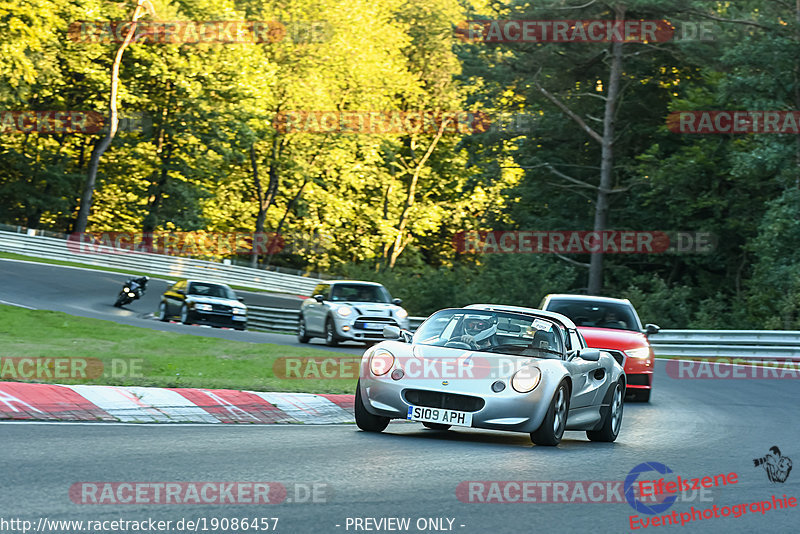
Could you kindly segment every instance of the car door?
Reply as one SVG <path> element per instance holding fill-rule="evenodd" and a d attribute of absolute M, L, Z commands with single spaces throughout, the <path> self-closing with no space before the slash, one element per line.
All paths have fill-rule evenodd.
<path fill-rule="evenodd" d="M 182 305 L 186 286 L 186 281 L 179 281 L 165 291 L 164 296 L 168 315 L 177 315 Z"/>
<path fill-rule="evenodd" d="M 316 333 L 320 333 L 324 332 L 324 323 L 326 315 L 326 305 L 323 303 L 319 303 L 312 298 L 306 301 L 303 306 L 303 314 L 306 324 L 307 329 Z M 329 298 L 329 284 L 319 284 L 315 289 L 311 297 L 322 294 L 325 299 Z"/>
<path fill-rule="evenodd" d="M 567 348 L 571 357 L 564 363 L 572 376 L 573 392 L 570 409 L 583 408 L 594 404 L 599 390 L 605 382 L 602 377 L 597 378 L 598 369 L 604 376 L 605 372 L 601 363 L 582 359 L 579 355 L 581 350 L 586 350 L 586 345 L 576 330 L 567 332 L 559 331 L 559 333 L 564 334 L 567 341 Z"/>

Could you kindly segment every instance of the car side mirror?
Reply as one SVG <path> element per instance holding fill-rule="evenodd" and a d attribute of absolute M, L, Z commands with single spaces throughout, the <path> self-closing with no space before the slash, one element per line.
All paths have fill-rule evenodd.
<path fill-rule="evenodd" d="M 646 336 L 658 334 L 660 331 L 660 327 L 657 325 L 650 323 L 646 325 L 644 334 L 648 335 Z"/>
<path fill-rule="evenodd" d="M 579 352 L 578 355 L 581 359 L 594 362 L 599 361 L 600 357 L 601 351 L 594 349 L 584 349 Z"/>
<path fill-rule="evenodd" d="M 399 306 L 402 304 L 402 299 L 398 298 L 394 298 L 392 301 L 393 304 Z"/>
<path fill-rule="evenodd" d="M 386 339 L 399 339 L 401 336 L 401 331 L 399 327 L 392 325 L 388 325 L 383 328 L 383 337 Z"/>
<path fill-rule="evenodd" d="M 321 304 L 324 300 L 324 296 L 320 294 L 313 296 L 314 300 Z"/>
<path fill-rule="evenodd" d="M 237 297 L 237 299 L 238 301 L 243 303 L 245 302 L 243 297 Z"/>

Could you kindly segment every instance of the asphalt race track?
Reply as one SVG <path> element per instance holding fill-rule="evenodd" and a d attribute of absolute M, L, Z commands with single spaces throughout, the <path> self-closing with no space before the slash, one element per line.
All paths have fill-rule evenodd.
<path fill-rule="evenodd" d="M 166 279 L 151 279 L 144 297 L 118 309 L 113 305 L 123 284 L 130 276 L 126 274 L 37 263 L 0 259 L 0 304 L 9 303 L 33 308 L 65 312 L 74 315 L 114 321 L 119 323 L 160 330 L 258 343 L 270 343 L 301 346 L 359 354 L 364 352 L 364 344 L 348 342 L 337 348 L 328 348 L 320 338 L 311 339 L 310 345 L 301 345 L 293 335 L 278 334 L 250 331 L 241 332 L 228 329 L 211 328 L 194 325 L 188 326 L 177 323 L 162 323 L 153 318 L 162 294 L 169 284 Z M 245 299 L 245 304 L 258 306 L 299 309 L 302 299 L 296 296 L 274 293 L 249 292 L 237 290 L 237 294 Z M 180 276 L 168 281 L 176 282 Z"/>
<path fill-rule="evenodd" d="M 2 483 L 0 493 L 4 517 L 99 520 L 152 518 L 167 520 L 189 518 L 280 517 L 277 533 L 319 533 L 356 532 L 345 528 L 347 517 L 454 518 L 453 531 L 462 533 L 579 532 L 627 532 L 633 509 L 626 503 L 464 503 L 456 497 L 456 487 L 463 481 L 622 481 L 638 463 L 661 462 L 686 479 L 737 472 L 737 483 L 686 502 L 677 502 L 667 513 L 767 500 L 773 495 L 800 495 L 800 476 L 792 472 L 785 483 L 770 483 L 763 468 L 754 466 L 753 459 L 764 455 L 772 445 L 780 446 L 782 454 L 797 461 L 800 456 L 800 430 L 797 425 L 797 384 L 790 380 L 677 380 L 667 377 L 661 363 L 652 404 L 626 404 L 621 436 L 615 444 L 589 443 L 582 432 L 568 432 L 559 448 L 533 447 L 527 435 L 474 430 L 432 431 L 414 423 L 392 423 L 384 434 L 361 433 L 354 425 L 305 426 L 295 425 L 165 425 L 2 423 Z M 283 483 L 289 497 L 314 483 L 324 484 L 316 502 L 283 502 L 275 505 L 75 504 L 69 498 L 69 487 L 78 482 L 169 482 L 254 481 Z M 702 521 L 680 527 L 650 527 L 646 531 L 715 532 L 797 532 L 798 508 Z"/>
<path fill-rule="evenodd" d="M 800 496 L 800 473 L 796 467 L 783 482 L 770 482 L 764 468 L 753 463 L 776 445 L 784 457 L 800 463 L 797 381 L 789 379 L 671 379 L 659 360 L 652 403 L 626 403 L 621 434 L 614 444 L 591 443 L 579 432 L 568 432 L 558 448 L 533 447 L 527 435 L 465 429 L 444 432 L 428 430 L 415 423 L 395 422 L 382 434 L 361 433 L 354 425 L 163 425 L 80 423 L 0 423 L 0 531 L 11 531 L 2 520 L 30 520 L 35 528 L 40 520 L 129 521 L 206 521 L 196 531 L 251 532 L 255 529 L 212 528 L 212 519 L 280 518 L 274 532 L 303 534 L 359 532 L 459 532 L 464 534 L 566 532 L 614 533 L 631 532 L 630 515 L 646 518 L 724 507 Z M 149 318 L 166 283 L 153 281 L 144 300 L 120 311 L 111 306 L 125 275 L 3 261 L 0 300 L 140 326 L 250 341 L 295 343 L 293 337 L 162 324 Z M 175 504 L 126 503 L 84 504 L 70 489 L 82 483 L 218 483 L 275 482 L 288 489 L 286 499 L 274 504 Z M 606 489 L 623 480 L 636 467 L 645 462 L 665 464 L 673 473 L 642 472 L 638 480 L 712 477 L 736 472 L 736 483 L 705 492 L 691 491 L 657 516 L 637 512 L 626 502 L 603 502 L 603 495 L 576 493 L 571 489 L 553 503 L 540 503 L 543 486 L 551 490 L 564 481 L 598 482 Z M 638 532 L 797 532 L 800 507 L 765 511 L 750 507 L 744 515 L 697 520 L 682 526 L 651 526 Z M 515 485 L 504 485 L 506 492 L 490 493 L 491 481 L 542 482 L 525 498 Z M 374 521 L 355 523 L 356 519 L 410 518 L 409 529 L 377 529 Z M 275 306 L 284 297 L 242 294 L 248 302 Z M 466 502 L 471 497 L 529 501 L 494 503 Z M 441 521 L 421 530 L 416 526 L 430 518 Z M 479 488 L 472 494 L 455 492 L 458 487 Z"/>

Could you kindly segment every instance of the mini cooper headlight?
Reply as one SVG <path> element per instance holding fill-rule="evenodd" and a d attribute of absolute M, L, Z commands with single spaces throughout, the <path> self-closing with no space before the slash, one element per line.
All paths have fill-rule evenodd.
<path fill-rule="evenodd" d="M 541 372 L 537 367 L 525 366 L 518 370 L 512 377 L 511 383 L 514 390 L 520 393 L 526 393 L 531 391 L 536 388 L 540 381 L 541 377 Z"/>
<path fill-rule="evenodd" d="M 624 351 L 626 355 L 633 358 L 644 359 L 648 358 L 650 355 L 650 351 L 648 347 L 638 347 L 640 348 L 630 349 Z"/>
<path fill-rule="evenodd" d="M 212 305 L 208 304 L 204 304 L 198 303 L 199 304 L 195 304 L 195 308 L 200 311 L 212 311 Z"/>
<path fill-rule="evenodd" d="M 351 315 L 352 311 L 351 307 L 347 306 L 340 306 L 336 311 L 339 316 L 343 317 L 347 317 Z"/>
<path fill-rule="evenodd" d="M 390 371 L 394 363 L 394 356 L 388 351 L 384 349 L 378 349 L 370 356 L 370 371 L 376 376 L 380 376 L 384 375 Z"/>
<path fill-rule="evenodd" d="M 401 319 L 406 319 L 404 318 L 408 317 L 408 312 L 403 308 L 399 308 L 395 313 L 396 316 Z"/>

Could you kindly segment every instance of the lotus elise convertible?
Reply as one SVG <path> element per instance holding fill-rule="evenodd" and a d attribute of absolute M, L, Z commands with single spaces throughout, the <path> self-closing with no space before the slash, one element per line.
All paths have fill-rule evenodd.
<path fill-rule="evenodd" d="M 477 304 L 465 308 L 440 310 L 429 317 L 413 335 L 394 326 L 385 326 L 384 335 L 387 339 L 367 350 L 363 356 L 355 398 L 355 416 L 358 427 L 363 431 L 382 432 L 393 418 L 417 421 L 429 428 L 443 430 L 458 426 L 529 433 L 534 444 L 554 446 L 560 442 L 565 430 L 585 431 L 589 440 L 613 442 L 620 432 L 627 378 L 621 365 L 624 356 L 617 351 L 588 349 L 570 318 L 557 313 L 512 306 Z"/>

